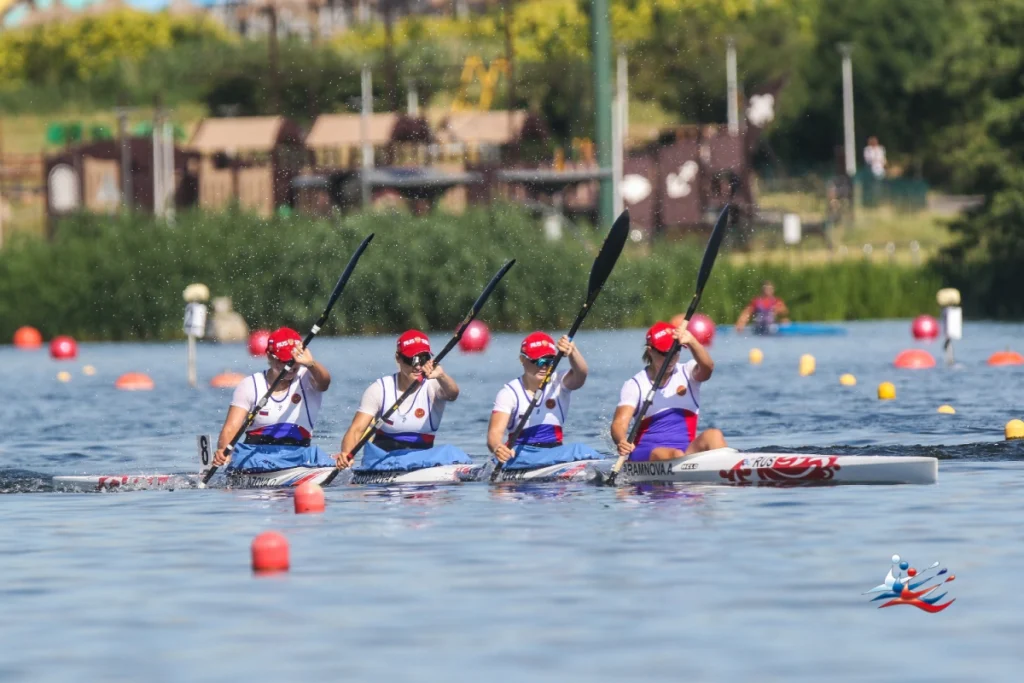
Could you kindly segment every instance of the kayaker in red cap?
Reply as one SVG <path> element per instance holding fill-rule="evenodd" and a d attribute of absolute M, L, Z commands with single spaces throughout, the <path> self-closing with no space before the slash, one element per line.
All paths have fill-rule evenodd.
<path fill-rule="evenodd" d="M 611 435 L 620 455 L 629 455 L 629 461 L 655 461 L 676 459 L 692 453 L 726 447 L 726 440 L 719 429 L 709 429 L 697 435 L 701 385 L 713 375 L 714 363 L 708 352 L 683 325 L 675 327 L 665 322 L 657 322 L 647 331 L 643 357 L 646 367 L 623 385 L 611 427 Z M 638 412 L 663 363 L 672 363 L 644 418 L 635 445 L 627 441 L 633 416 Z M 678 351 L 672 358 L 665 357 L 676 339 L 690 351 L 694 359 L 680 364 Z"/>
<path fill-rule="evenodd" d="M 397 339 L 395 358 L 399 372 L 378 379 L 365 390 L 355 416 L 341 443 L 341 452 L 335 456 L 338 466 L 346 467 L 354 463 L 351 451 L 374 420 L 388 410 L 402 394 L 421 376 L 426 380 L 404 401 L 378 431 L 372 441 L 363 447 L 361 464 L 354 469 L 358 472 L 403 470 L 408 471 L 440 465 L 473 463 L 467 454 L 453 446 L 435 446 L 434 442 L 446 405 L 458 398 L 460 391 L 455 380 L 433 362 L 429 339 L 425 333 L 411 328 Z"/>
<path fill-rule="evenodd" d="M 226 419 L 219 436 L 213 464 L 219 467 L 228 464 L 229 471 L 264 472 L 303 466 L 329 466 L 335 464 L 329 455 L 311 443 L 314 426 L 321 404 L 323 394 L 331 385 L 331 375 L 325 367 L 316 361 L 310 351 L 302 346 L 302 337 L 293 329 L 282 327 L 269 334 L 267 346 L 268 369 L 254 374 L 242 381 L 235 389 Z M 294 366 L 277 385 L 276 390 L 250 426 L 243 441 L 237 444 L 229 461 L 224 454 L 224 448 L 243 425 L 247 416 L 288 362 L 294 358 Z"/>
<path fill-rule="evenodd" d="M 580 460 L 602 458 L 597 452 L 583 444 L 563 444 L 563 426 L 568 414 L 572 392 L 581 388 L 586 381 L 588 370 L 586 361 L 574 343 L 565 335 L 557 343 L 548 335 L 540 331 L 529 334 L 521 343 L 520 356 L 523 372 L 520 377 L 504 385 L 497 394 L 488 427 L 487 446 L 499 461 L 506 463 L 505 470 L 526 469 Z M 569 363 L 571 369 L 564 374 L 556 372 L 544 390 L 544 394 L 512 448 L 505 443 L 525 412 L 560 350 Z"/>

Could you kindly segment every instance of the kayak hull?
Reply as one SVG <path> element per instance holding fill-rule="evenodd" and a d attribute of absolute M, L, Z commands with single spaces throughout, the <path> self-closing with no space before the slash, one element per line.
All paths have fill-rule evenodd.
<path fill-rule="evenodd" d="M 729 447 L 705 452 L 670 461 L 648 462 L 626 462 L 617 481 L 624 483 L 647 482 L 670 482 L 749 486 L 912 484 L 924 485 L 937 483 L 938 460 L 930 457 L 879 456 L 767 453 L 745 453 Z M 390 471 L 367 473 L 344 472 L 335 482 L 344 485 L 437 485 L 490 480 L 490 464 L 436 466 L 413 471 Z M 92 491 L 196 488 L 201 475 L 146 475 L 84 476 L 55 476 L 52 483 L 57 490 Z M 610 459 L 577 461 L 527 470 L 503 470 L 495 483 L 534 482 L 604 482 L 616 460 Z M 228 486 L 232 488 L 272 488 L 293 487 L 307 482 L 322 483 L 335 468 L 292 468 L 275 472 L 228 475 Z"/>
<path fill-rule="evenodd" d="M 745 453 L 730 448 L 723 448 L 669 461 L 625 463 L 619 481 L 640 482 L 684 482 L 746 486 L 756 486 L 908 484 L 926 485 L 937 483 L 938 460 L 930 457 L 821 455 L 817 454 Z M 606 480 L 611 468 L 611 461 L 597 461 L 592 467 L 598 481 Z"/>

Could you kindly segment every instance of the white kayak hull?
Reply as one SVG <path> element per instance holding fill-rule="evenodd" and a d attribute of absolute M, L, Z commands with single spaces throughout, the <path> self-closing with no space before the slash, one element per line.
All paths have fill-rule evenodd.
<path fill-rule="evenodd" d="M 626 462 L 617 481 L 640 482 L 685 482 L 745 486 L 758 485 L 765 486 L 859 484 L 933 484 L 937 482 L 938 460 L 930 457 L 834 455 L 766 453 L 744 453 L 730 447 L 696 454 L 675 460 L 655 462 Z M 590 467 L 599 481 L 607 478 L 614 460 L 595 461 Z"/>
<path fill-rule="evenodd" d="M 202 475 L 192 474 L 185 475 L 154 474 L 150 475 L 53 476 L 54 489 L 65 491 L 95 491 L 197 488 Z M 334 483 L 341 484 L 454 484 L 473 479 L 475 471 L 480 469 L 480 465 L 448 465 L 426 468 L 409 472 L 400 471 L 360 474 L 349 471 L 341 473 Z M 244 489 L 294 487 L 307 482 L 320 484 L 336 469 L 332 467 L 319 467 L 315 468 L 297 467 L 272 472 L 258 473 L 231 473 L 227 475 L 227 487 Z"/>

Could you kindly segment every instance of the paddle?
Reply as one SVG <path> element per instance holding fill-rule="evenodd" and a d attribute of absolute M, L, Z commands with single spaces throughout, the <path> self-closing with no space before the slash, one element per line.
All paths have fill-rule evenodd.
<path fill-rule="evenodd" d="M 345 270 L 339 279 L 322 314 L 314 324 L 301 343 L 305 349 L 320 331 L 356 266 L 361 256 L 375 235 L 371 233 L 361 243 L 351 258 Z M 277 386 L 288 372 L 293 368 L 295 363 L 294 358 L 286 363 L 283 369 L 276 377 L 258 403 L 251 409 L 242 425 L 225 448 L 226 455 L 230 457 L 237 443 L 243 436 L 258 414 L 264 407 Z M 217 466 L 212 466 L 203 476 L 198 487 L 203 488 L 217 470 Z"/>
<path fill-rule="evenodd" d="M 436 366 L 456 345 L 461 339 L 469 325 L 476 317 L 500 281 L 515 263 L 514 259 L 505 264 L 492 278 L 475 302 L 469 312 L 460 324 L 454 335 L 445 346 L 433 359 Z M 421 376 L 410 385 L 397 399 L 394 404 L 368 427 L 350 453 L 354 457 L 407 398 L 417 391 L 426 379 Z M 325 486 L 330 484 L 342 469 L 334 469 L 320 485 Z"/>
<path fill-rule="evenodd" d="M 696 311 L 715 261 L 728 224 L 730 204 L 726 204 L 714 226 L 704 253 L 698 274 L 695 294 L 686 312 L 685 319 L 688 323 Z M 660 388 L 669 365 L 669 361 L 681 348 L 678 340 L 674 340 L 658 372 L 655 380 L 647 394 L 639 412 L 635 417 L 633 425 L 628 437 L 628 443 L 635 443 L 643 418 L 653 402 L 657 388 Z M 606 481 L 607 485 L 613 485 L 627 457 L 620 455 L 610 472 Z"/>
<path fill-rule="evenodd" d="M 615 221 L 592 266 L 588 284 L 587 298 L 568 333 L 569 341 L 573 339 L 591 308 L 617 261 L 622 251 L 630 230 L 630 219 L 628 209 L 623 211 Z M 559 351 L 515 429 L 506 442 L 507 448 L 512 448 L 542 397 L 546 387 L 551 380 L 558 365 L 564 354 Z M 490 481 L 494 482 L 503 470 L 504 463 L 498 462 L 491 475 Z"/>

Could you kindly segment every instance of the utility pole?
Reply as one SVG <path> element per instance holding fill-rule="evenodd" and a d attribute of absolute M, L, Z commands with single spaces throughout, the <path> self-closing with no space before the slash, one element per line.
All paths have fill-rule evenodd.
<path fill-rule="evenodd" d="M 617 215 L 623 211 L 625 206 L 621 188 L 624 174 L 624 164 L 625 148 L 628 135 L 628 62 L 624 51 L 620 51 L 617 60 L 616 91 L 613 128 L 614 138 L 612 177 L 614 192 L 614 213 Z"/>
<path fill-rule="evenodd" d="M 845 159 L 846 173 L 851 179 L 856 173 L 853 86 L 852 61 L 851 62 L 852 45 L 848 43 L 840 43 L 837 48 L 842 56 L 843 109 Z"/>
<path fill-rule="evenodd" d="M 591 41 L 595 112 L 595 138 L 599 170 L 610 169 L 612 160 L 611 89 L 611 41 L 608 0 L 591 0 Z M 604 226 L 610 225 L 613 219 L 614 203 L 612 177 L 601 177 L 600 182 L 600 190 L 598 204 L 600 224 Z"/>
<path fill-rule="evenodd" d="M 505 55 L 507 67 L 507 90 L 508 94 L 507 113 L 508 139 L 511 141 L 515 136 L 513 111 L 514 112 L 516 99 L 515 86 L 515 69 L 513 33 L 513 23 L 514 15 L 512 7 L 512 0 L 502 0 L 504 21 Z"/>
<path fill-rule="evenodd" d="M 132 161 L 127 126 L 127 117 L 132 108 L 120 106 L 115 109 L 118 122 L 118 138 L 120 147 L 121 159 L 120 167 L 121 179 L 122 206 L 130 212 L 134 207 L 132 168 Z"/>
<path fill-rule="evenodd" d="M 373 111 L 372 94 L 372 74 L 369 66 L 364 65 L 361 76 L 361 105 L 360 132 L 362 152 L 361 183 L 362 205 L 364 210 L 369 208 L 371 201 L 371 192 L 369 174 L 374 165 L 373 156 L 374 152 L 372 144 L 369 138 L 369 129 L 370 117 Z"/>
<path fill-rule="evenodd" d="M 737 58 L 734 38 L 731 36 L 727 38 L 727 96 L 728 130 L 730 135 L 736 137 L 739 133 L 738 90 L 737 80 Z"/>

